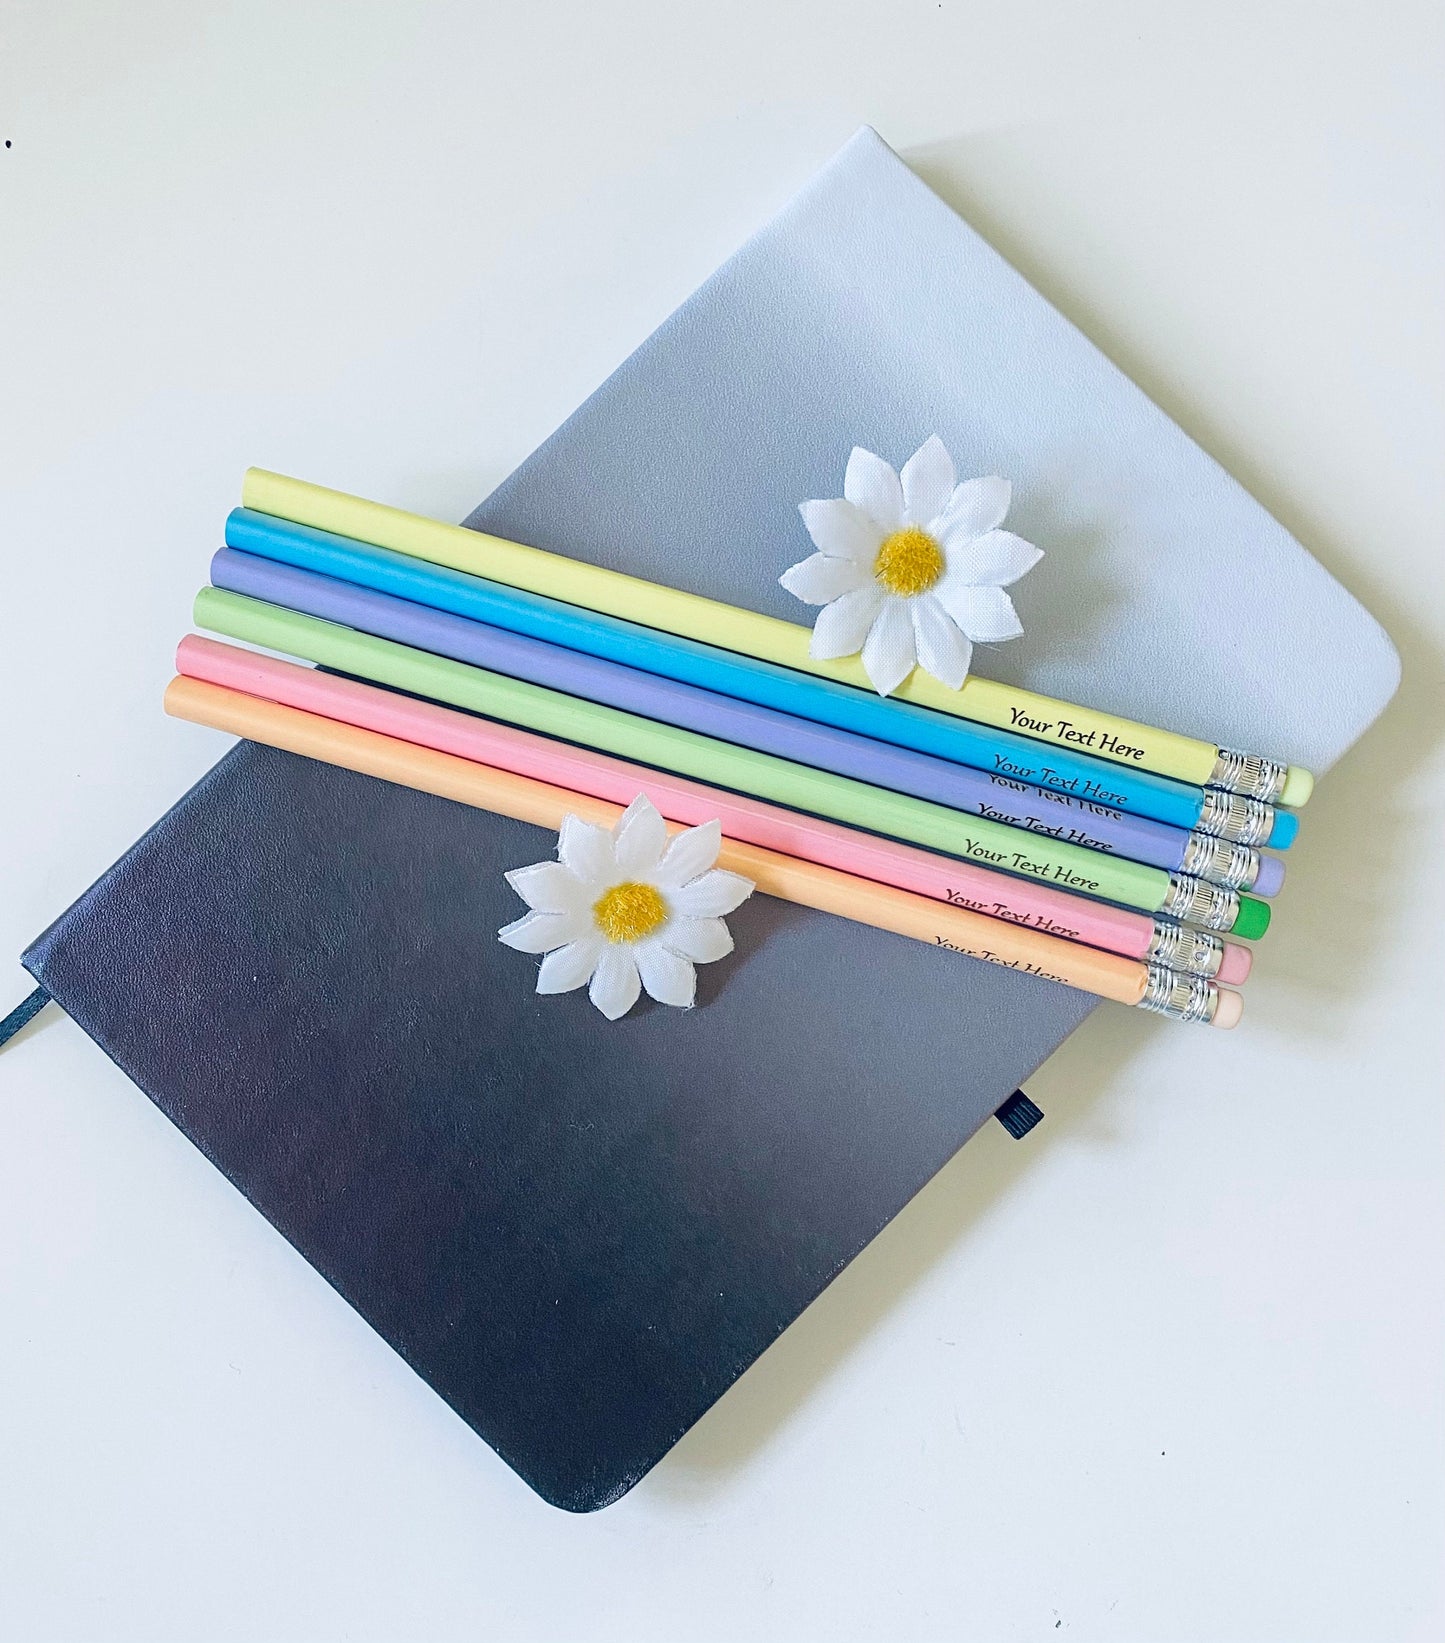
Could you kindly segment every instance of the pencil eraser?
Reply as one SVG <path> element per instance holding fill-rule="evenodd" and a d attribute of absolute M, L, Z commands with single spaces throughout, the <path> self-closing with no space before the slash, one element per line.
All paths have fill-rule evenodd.
<path fill-rule="evenodd" d="M 1312 794 L 1314 779 L 1310 772 L 1300 767 L 1290 766 L 1287 772 L 1284 786 L 1279 796 L 1279 802 L 1287 806 L 1296 807 L 1304 805 Z"/>
<path fill-rule="evenodd" d="M 1256 939 L 1264 934 L 1270 923 L 1271 912 L 1267 902 L 1248 896 L 1241 896 L 1238 912 L 1229 933 L 1249 939 Z"/>
<path fill-rule="evenodd" d="M 1277 811 L 1274 818 L 1271 831 L 1267 842 L 1271 848 L 1284 850 L 1291 846 L 1298 834 L 1299 824 L 1297 816 L 1287 811 Z"/>
<path fill-rule="evenodd" d="M 1234 942 L 1225 941 L 1223 945 L 1223 951 L 1219 968 L 1215 977 L 1217 982 L 1234 986 L 1241 985 L 1247 978 L 1252 967 L 1252 953 L 1250 949 Z"/>
<path fill-rule="evenodd" d="M 1218 993 L 1215 1011 L 1210 1023 L 1215 1028 L 1230 1029 L 1236 1026 L 1242 1017 L 1243 1009 L 1243 999 L 1239 993 L 1221 988 Z"/>
<path fill-rule="evenodd" d="M 1251 888 L 1256 895 L 1270 897 L 1276 895 L 1283 884 L 1285 876 L 1285 868 L 1283 863 L 1278 857 L 1262 855 L 1255 881 Z"/>

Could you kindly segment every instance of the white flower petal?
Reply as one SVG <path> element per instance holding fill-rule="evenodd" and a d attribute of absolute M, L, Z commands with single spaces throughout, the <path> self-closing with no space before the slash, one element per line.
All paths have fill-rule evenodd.
<path fill-rule="evenodd" d="M 898 474 L 880 456 L 856 446 L 851 452 L 845 473 L 844 491 L 846 499 L 864 512 L 885 534 L 896 530 L 902 522 L 903 496 Z"/>
<path fill-rule="evenodd" d="M 684 831 L 673 838 L 654 875 L 654 881 L 659 888 L 666 890 L 680 887 L 709 869 L 716 860 L 721 842 L 721 823 L 715 819 Z"/>
<path fill-rule="evenodd" d="M 612 837 L 608 830 L 585 822 L 570 814 L 564 817 L 559 836 L 558 853 L 561 863 L 589 888 L 605 886 L 615 875 L 616 867 Z"/>
<path fill-rule="evenodd" d="M 856 560 L 870 566 L 884 535 L 870 517 L 845 499 L 808 500 L 798 506 L 810 538 L 819 551 L 832 556 Z"/>
<path fill-rule="evenodd" d="M 520 952 L 541 953 L 585 937 L 593 932 L 589 916 L 583 911 L 569 913 L 531 912 L 499 930 L 498 937 L 505 944 Z"/>
<path fill-rule="evenodd" d="M 969 535 L 982 535 L 1001 524 L 1008 511 L 1011 500 L 1011 484 L 1004 478 L 991 476 L 972 479 L 958 485 L 936 523 L 935 534 L 950 535 L 956 532 Z"/>
<path fill-rule="evenodd" d="M 1020 636 L 1023 630 L 1011 600 L 1001 588 L 952 585 L 941 581 L 934 590 L 934 596 L 963 631 L 972 641 L 983 643 L 1000 642 Z"/>
<path fill-rule="evenodd" d="M 864 586 L 843 595 L 825 607 L 816 619 L 809 648 L 810 655 L 817 659 L 832 659 L 855 654 L 861 649 L 885 599 L 884 590 L 872 580 Z"/>
<path fill-rule="evenodd" d="M 714 962 L 733 951 L 734 943 L 726 924 L 721 917 L 698 918 L 679 916 L 672 919 L 658 938 L 669 948 L 695 963 Z"/>
<path fill-rule="evenodd" d="M 917 661 L 912 623 L 907 600 L 888 598 L 868 634 L 863 647 L 862 660 L 865 671 L 879 694 L 887 697 L 909 675 Z"/>
<path fill-rule="evenodd" d="M 596 1008 L 609 1020 L 615 1020 L 626 1014 L 638 998 L 641 988 L 638 966 L 629 947 L 621 944 L 607 944 L 602 949 L 589 986 L 589 997 Z"/>
<path fill-rule="evenodd" d="M 753 892 L 754 884 L 741 876 L 722 869 L 713 869 L 668 895 L 675 914 L 694 919 L 719 918 L 734 910 Z"/>
<path fill-rule="evenodd" d="M 543 912 L 563 913 L 580 909 L 587 905 L 587 890 L 560 861 L 547 861 L 507 872 L 504 876 L 507 882 L 532 909 Z"/>
<path fill-rule="evenodd" d="M 685 957 L 672 951 L 659 940 L 655 939 L 638 944 L 633 951 L 642 986 L 653 999 L 662 1004 L 689 1009 L 695 1003 L 696 975 L 693 964 Z"/>
<path fill-rule="evenodd" d="M 868 567 L 854 559 L 836 557 L 820 552 L 793 566 L 779 578 L 780 584 L 797 598 L 810 605 L 824 605 L 844 594 L 864 586 L 871 579 Z"/>
<path fill-rule="evenodd" d="M 954 534 L 943 542 L 949 579 L 972 585 L 1008 586 L 1030 571 L 1044 556 L 1044 552 L 1011 532 L 995 529 L 973 539 Z"/>
<path fill-rule="evenodd" d="M 901 487 L 908 521 L 925 528 L 947 507 L 956 486 L 956 475 L 952 458 L 940 439 L 935 435 L 930 437 L 905 464 L 901 472 Z"/>
<path fill-rule="evenodd" d="M 550 952 L 544 957 L 538 973 L 536 988 L 538 994 L 549 995 L 572 991 L 588 982 L 601 955 L 603 944 L 601 938 L 595 936 L 574 941 Z"/>
<path fill-rule="evenodd" d="M 952 689 L 960 688 L 967 676 L 972 647 L 935 597 L 924 595 L 913 601 L 911 613 L 919 663 L 925 671 Z"/>
<path fill-rule="evenodd" d="M 612 829 L 615 856 L 618 872 L 629 878 L 650 874 L 655 871 L 667 841 L 666 825 L 662 817 L 645 795 L 638 794 Z"/>

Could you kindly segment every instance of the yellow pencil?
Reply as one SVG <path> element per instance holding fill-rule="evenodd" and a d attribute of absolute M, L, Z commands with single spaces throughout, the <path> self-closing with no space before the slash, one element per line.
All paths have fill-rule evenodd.
<path fill-rule="evenodd" d="M 243 507 L 725 649 L 868 690 L 872 688 L 858 657 L 823 662 L 809 655 L 809 628 L 577 560 L 414 514 L 254 467 L 244 475 Z M 1301 806 L 1312 792 L 1313 776 L 1301 768 L 1227 750 L 1205 742 L 974 676 L 955 691 L 917 668 L 895 692 L 898 699 L 1203 787 L 1211 785 L 1272 803 Z"/>
<path fill-rule="evenodd" d="M 718 864 L 751 880 L 762 892 L 953 951 L 1050 979 L 1104 998 L 1182 1019 L 1231 1028 L 1241 1018 L 1241 996 L 1200 977 L 1182 977 L 1155 965 L 1070 942 L 756 846 L 724 838 Z M 169 714 L 259 742 L 557 831 L 567 813 L 609 828 L 622 812 L 622 806 L 195 679 L 179 676 L 166 688 L 165 707 Z"/>

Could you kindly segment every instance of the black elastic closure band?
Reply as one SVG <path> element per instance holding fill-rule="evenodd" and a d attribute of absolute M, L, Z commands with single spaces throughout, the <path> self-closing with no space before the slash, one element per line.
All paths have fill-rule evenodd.
<path fill-rule="evenodd" d="M 14 1036 L 51 1001 L 51 995 L 42 987 L 38 987 L 0 1022 L 0 1047 Z"/>
<path fill-rule="evenodd" d="M 1045 1117 L 1044 1112 L 1021 1090 L 1015 1090 L 993 1115 L 1015 1139 L 1021 1139 Z"/>

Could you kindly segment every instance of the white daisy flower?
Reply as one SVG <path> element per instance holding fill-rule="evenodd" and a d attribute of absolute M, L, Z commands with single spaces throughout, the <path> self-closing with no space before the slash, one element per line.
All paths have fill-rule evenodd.
<path fill-rule="evenodd" d="M 1039 562 L 1042 551 L 1000 527 L 1012 500 L 1010 482 L 998 477 L 975 478 L 958 485 L 952 458 L 934 435 L 904 465 L 901 475 L 877 455 L 855 446 L 847 463 L 843 499 L 806 501 L 799 510 L 818 552 L 786 571 L 780 583 L 803 602 L 823 606 L 813 628 L 809 654 L 822 660 L 862 653 L 863 667 L 880 695 L 890 695 L 917 664 L 949 687 L 960 688 L 968 674 L 973 642 L 1000 642 L 1023 633 L 1012 602 L 1004 590 Z"/>
<path fill-rule="evenodd" d="M 588 984 L 590 1001 L 611 1021 L 628 1013 L 643 987 L 659 1003 L 687 1008 L 695 1002 L 695 964 L 717 960 L 732 952 L 733 942 L 723 918 L 751 894 L 755 886 L 745 878 L 714 866 L 721 843 L 720 821 L 713 820 L 680 833 L 669 842 L 664 820 L 645 795 L 638 795 L 611 830 L 565 816 L 557 845 L 559 858 L 509 872 L 504 877 L 533 910 L 499 931 L 499 940 L 519 951 L 544 954 L 535 989 L 540 994 L 562 993 Z"/>

